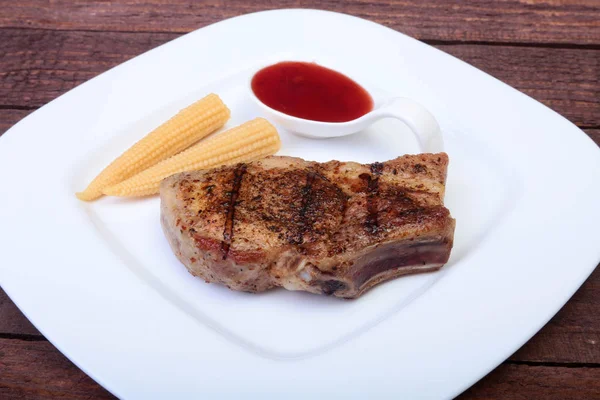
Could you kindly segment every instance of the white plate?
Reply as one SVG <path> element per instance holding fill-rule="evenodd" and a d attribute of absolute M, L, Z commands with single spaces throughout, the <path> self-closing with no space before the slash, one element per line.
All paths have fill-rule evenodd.
<path fill-rule="evenodd" d="M 458 394 L 500 363 L 534 334 L 562 306 L 591 272 L 600 259 L 595 227 L 600 221 L 600 151 L 586 135 L 564 118 L 526 96 L 453 57 L 380 25 L 345 15 L 311 10 L 287 10 L 258 13 L 235 18 L 195 31 L 121 65 L 67 93 L 18 123 L 0 139 L 0 180 L 4 189 L 0 201 L 0 284 L 43 334 L 82 369 L 120 398 L 162 398 L 235 397 L 246 393 L 303 398 L 317 393 L 361 397 L 374 394 L 400 398 L 448 398 Z M 451 162 L 445 202 L 458 222 L 451 262 L 439 273 L 406 277 L 377 287 L 355 302 L 279 290 L 259 295 L 238 293 L 192 278 L 171 253 L 158 225 L 158 198 L 130 201 L 107 199 L 84 205 L 73 196 L 113 157 L 181 107 L 211 91 L 218 92 L 233 111 L 228 127 L 258 115 L 243 86 L 257 65 L 281 59 L 311 59 L 351 75 L 371 89 L 414 98 L 430 109 L 440 121 Z M 357 136 L 321 141 L 303 139 L 281 132 L 284 145 L 281 153 L 317 160 L 386 160 L 417 149 L 414 140 L 402 123 L 385 120 Z"/>

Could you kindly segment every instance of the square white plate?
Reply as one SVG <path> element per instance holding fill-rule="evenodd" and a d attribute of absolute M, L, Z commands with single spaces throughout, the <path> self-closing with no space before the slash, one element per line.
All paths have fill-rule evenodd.
<path fill-rule="evenodd" d="M 595 204 L 600 196 L 600 150 L 581 130 L 546 107 L 459 60 L 415 40 L 371 22 L 344 15 L 312 10 L 283 10 L 246 15 L 203 28 L 146 53 L 78 87 L 21 121 L 0 139 L 0 180 L 5 188 L 0 200 L 0 284 L 28 317 L 64 354 L 120 398 L 229 397 L 250 393 L 305 398 L 310 395 L 334 394 L 357 398 L 375 394 L 411 398 L 447 398 L 456 395 L 500 363 L 527 340 L 564 304 L 598 263 L 600 252 L 592 227 L 600 221 L 600 211 Z M 368 88 L 413 98 L 429 108 L 439 120 L 450 159 L 446 204 L 457 221 L 454 250 L 447 267 L 436 273 L 406 277 L 381 285 L 354 302 L 280 290 L 258 295 L 239 293 L 193 278 L 175 258 L 160 230 L 158 198 L 138 200 L 105 199 L 86 205 L 73 197 L 113 157 L 176 111 L 209 92 L 217 92 L 233 111 L 229 127 L 261 114 L 248 99 L 247 80 L 260 64 L 281 59 L 313 60 L 353 76 Z M 407 128 L 398 122 L 385 120 L 354 136 L 322 141 L 299 138 L 281 130 L 283 153 L 313 160 L 383 161 L 418 149 Z"/>

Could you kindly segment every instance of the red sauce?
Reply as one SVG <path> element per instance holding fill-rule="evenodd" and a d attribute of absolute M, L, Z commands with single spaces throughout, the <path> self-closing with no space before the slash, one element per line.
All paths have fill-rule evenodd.
<path fill-rule="evenodd" d="M 285 114 L 305 119 L 324 122 L 347 122 L 360 117 L 373 109 L 373 100 L 365 89 L 348 77 L 338 72 L 318 65 L 314 63 L 300 62 L 281 62 L 262 69 L 255 74 L 251 82 L 252 89 L 257 98 L 266 105 Z"/>

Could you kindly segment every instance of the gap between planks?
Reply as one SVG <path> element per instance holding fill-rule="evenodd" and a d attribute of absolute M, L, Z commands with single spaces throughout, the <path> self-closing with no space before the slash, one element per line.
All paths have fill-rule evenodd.
<path fill-rule="evenodd" d="M 42 399 L 67 398 L 83 398 L 110 399 L 114 398 L 61 354 L 49 342 L 29 342 L 0 339 L 0 368 L 4 368 L 0 376 L 0 398 L 5 399 L 35 398 Z M 584 398 L 588 399 L 597 398 L 600 393 L 600 368 L 557 366 L 547 366 L 506 363 L 499 366 L 458 398 L 462 400 L 510 398 L 527 400 L 540 398 L 547 399 Z"/>
<path fill-rule="evenodd" d="M 540 42 L 498 41 L 481 40 L 439 39 L 422 38 L 414 37 L 415 39 L 432 46 L 442 46 L 446 45 L 450 46 L 470 45 L 493 46 L 525 47 L 534 48 L 578 49 L 600 50 L 600 43 L 593 43 L 589 44 L 583 43 Z M 5 30 L 41 31 L 54 32 L 93 33 L 139 34 L 171 34 L 183 36 L 194 31 L 194 30 L 175 32 L 167 30 L 135 30 L 87 29 L 68 29 L 54 28 L 32 27 L 8 26 L 1 26 L 0 31 Z"/>
<path fill-rule="evenodd" d="M 503 42 L 600 44 L 600 6 L 597 0 L 546 1 L 510 0 L 499 2 L 495 0 L 464 0 L 459 2 L 443 3 L 436 0 L 364 0 L 340 2 L 336 0 L 282 0 L 249 2 L 241 0 L 209 0 L 201 2 L 190 2 L 186 0 L 156 0 L 119 2 L 112 4 L 90 1 L 85 3 L 57 0 L 44 7 L 34 0 L 23 0 L 17 3 L 7 2 L 0 17 L 0 26 L 27 28 L 99 31 L 130 31 L 184 33 L 230 18 L 254 12 L 276 9 L 303 8 L 314 8 L 341 12 L 370 20 L 420 39 Z"/>
<path fill-rule="evenodd" d="M 0 30 L 0 98 L 5 107 L 12 105 L 22 108 L 39 107 L 81 83 L 133 57 L 179 36 L 178 34 L 135 34 L 99 32 L 93 33 L 74 33 L 70 31 L 46 31 Z M 502 45 L 462 45 L 437 45 L 439 49 L 467 62 L 501 80 L 552 108 L 580 126 L 600 126 L 600 76 L 598 72 L 600 50 L 578 49 L 525 48 Z"/>

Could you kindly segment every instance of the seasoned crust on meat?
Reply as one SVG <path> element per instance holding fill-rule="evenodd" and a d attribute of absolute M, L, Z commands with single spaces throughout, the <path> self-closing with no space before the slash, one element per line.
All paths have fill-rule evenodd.
<path fill-rule="evenodd" d="M 161 185 L 161 220 L 166 235 L 176 255 L 191 273 L 210 282 L 217 282 L 236 290 L 259 292 L 277 286 L 353 299 L 373 286 L 401 275 L 438 269 L 447 262 L 452 246 L 455 222 L 443 204 L 448 157 L 445 153 L 403 156 L 383 163 L 364 164 L 334 161 L 319 163 L 288 157 L 269 157 L 259 161 L 203 171 L 181 173 L 165 179 Z"/>

